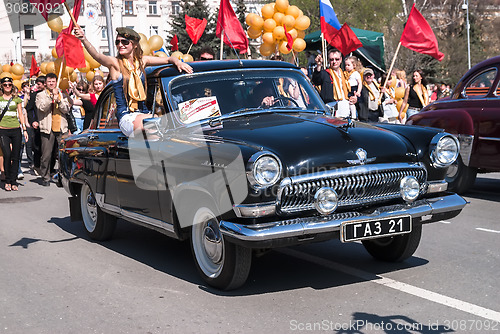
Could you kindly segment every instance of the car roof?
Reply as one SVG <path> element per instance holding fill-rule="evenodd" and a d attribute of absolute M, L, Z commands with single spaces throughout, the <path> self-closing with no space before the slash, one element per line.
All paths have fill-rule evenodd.
<path fill-rule="evenodd" d="M 194 73 L 201 72 L 205 72 L 222 70 L 243 69 L 257 68 L 266 69 L 282 69 L 286 68 L 293 69 L 298 69 L 298 67 L 287 62 L 266 60 L 248 60 L 224 60 L 202 61 L 190 62 L 189 65 L 192 66 Z M 169 65 L 156 66 L 146 67 L 146 74 L 149 76 L 153 76 L 166 77 L 179 75 L 179 73 L 175 67 L 169 64 Z"/>

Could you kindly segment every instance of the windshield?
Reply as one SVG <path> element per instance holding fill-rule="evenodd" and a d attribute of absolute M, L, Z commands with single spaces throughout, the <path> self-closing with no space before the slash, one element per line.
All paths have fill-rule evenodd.
<path fill-rule="evenodd" d="M 227 71 L 203 73 L 191 76 L 182 76 L 172 80 L 168 94 L 172 102 L 173 109 L 178 120 L 185 124 L 208 118 L 256 110 L 271 111 L 278 109 L 285 110 L 307 110 L 324 111 L 325 107 L 314 88 L 304 76 L 297 71 L 289 70 L 250 69 L 248 70 Z"/>

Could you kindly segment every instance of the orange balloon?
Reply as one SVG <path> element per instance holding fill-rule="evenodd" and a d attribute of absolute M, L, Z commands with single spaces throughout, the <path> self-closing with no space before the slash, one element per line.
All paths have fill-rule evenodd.
<path fill-rule="evenodd" d="M 140 41 L 138 42 L 147 42 L 148 40 L 148 39 L 145 34 L 141 33 L 138 33 L 140 37 Z"/>
<path fill-rule="evenodd" d="M 274 19 L 265 19 L 263 27 L 264 31 L 268 32 L 272 32 L 277 25 Z"/>
<path fill-rule="evenodd" d="M 83 68 L 78 68 L 79 71 L 83 73 L 85 73 L 89 72 L 91 67 L 90 66 L 89 62 L 86 59 L 85 62 L 86 66 Z"/>
<path fill-rule="evenodd" d="M 52 56 L 55 58 L 59 58 L 57 54 L 56 48 L 54 47 L 51 52 Z"/>
<path fill-rule="evenodd" d="M 160 49 L 163 45 L 163 38 L 158 35 L 154 35 L 150 37 L 148 41 L 149 43 L 150 48 L 152 51 L 156 51 Z"/>
<path fill-rule="evenodd" d="M 178 51 L 176 51 L 172 53 L 171 56 L 176 58 L 181 59 L 182 55 L 183 55 L 182 52 Z"/>
<path fill-rule="evenodd" d="M 145 55 L 149 55 L 151 53 L 151 49 L 149 44 L 147 40 L 143 41 L 140 41 L 139 43 L 143 51 L 144 56 Z"/>
<path fill-rule="evenodd" d="M 300 15 L 300 10 L 297 6 L 293 5 L 287 8 L 285 12 L 287 16 L 288 15 L 292 15 L 294 18 L 298 18 Z"/>
<path fill-rule="evenodd" d="M 293 49 L 288 50 L 287 45 L 288 44 L 287 41 L 282 41 L 279 45 L 279 50 L 281 54 L 289 54 L 292 50 Z"/>
<path fill-rule="evenodd" d="M 54 62 L 49 62 L 46 67 L 46 73 L 55 73 L 55 66 Z"/>
<path fill-rule="evenodd" d="M 65 73 L 65 69 L 66 65 L 65 60 L 63 63 L 63 58 L 58 58 L 54 61 L 55 69 L 55 74 L 59 76 L 59 73 Z M 61 68 L 62 65 L 62 70 Z"/>
<path fill-rule="evenodd" d="M 249 38 L 254 39 L 258 38 L 261 34 L 262 32 L 261 30 L 257 30 L 252 27 L 249 27 L 247 31 Z"/>
<path fill-rule="evenodd" d="M 70 79 L 71 82 L 75 82 L 76 81 L 78 76 L 76 72 L 72 72 L 69 79 Z"/>
<path fill-rule="evenodd" d="M 23 76 L 23 75 L 12 74 L 12 78 L 15 80 L 21 80 Z"/>
<path fill-rule="evenodd" d="M 283 40 L 281 39 L 285 38 L 285 31 L 283 26 L 277 26 L 273 31 L 273 33 L 272 33 L 275 40 Z"/>
<path fill-rule="evenodd" d="M 169 56 L 164 52 L 162 51 L 158 51 L 154 53 L 154 56 L 159 57 L 161 57 L 165 58 Z"/>
<path fill-rule="evenodd" d="M 262 56 L 269 56 L 273 53 L 275 49 L 275 45 L 273 44 L 274 45 L 265 44 L 261 44 L 259 51 Z"/>
<path fill-rule="evenodd" d="M 262 40 L 264 44 L 268 44 L 270 45 L 274 44 L 275 41 L 274 36 L 272 32 L 267 32 L 262 35 Z"/>
<path fill-rule="evenodd" d="M 46 74 L 47 72 L 46 73 L 47 62 L 42 62 L 40 65 L 40 70 L 42 74 Z"/>
<path fill-rule="evenodd" d="M 297 33 L 297 38 L 302 38 L 303 40 L 305 36 L 305 32 L 301 30 L 298 30 Z"/>
<path fill-rule="evenodd" d="M 289 31 L 288 32 L 292 37 L 293 41 L 294 40 L 298 37 L 298 33 L 296 29 L 294 29 L 296 28 L 292 29 Z"/>
<path fill-rule="evenodd" d="M 185 54 L 182 56 L 182 60 L 184 60 L 184 62 L 190 62 L 194 61 L 193 57 L 189 54 Z"/>
<path fill-rule="evenodd" d="M 254 28 L 256 30 L 262 30 L 264 23 L 264 19 L 258 15 L 256 15 L 252 18 L 251 22 L 250 27 Z"/>
<path fill-rule="evenodd" d="M 18 79 L 14 79 L 13 81 L 13 85 L 19 90 L 21 89 L 21 86 L 22 82 Z"/>
<path fill-rule="evenodd" d="M 19 76 L 20 75 L 22 76 L 24 73 L 24 68 L 21 64 L 15 63 L 17 64 L 12 65 L 10 69 L 10 71 L 11 73 Z"/>
<path fill-rule="evenodd" d="M 10 70 L 11 66 L 8 64 L 6 64 L 2 66 L 2 71 L 5 72 L 10 72 Z"/>
<path fill-rule="evenodd" d="M 52 31 L 60 33 L 62 31 L 63 27 L 63 22 L 60 16 L 56 14 L 49 14 L 47 18 L 47 24 Z"/>
<path fill-rule="evenodd" d="M 275 6 L 275 10 L 281 12 L 285 13 L 288 7 L 289 7 L 289 3 L 288 0 L 276 0 Z"/>
<path fill-rule="evenodd" d="M 293 50 L 297 52 L 300 52 L 304 50 L 306 46 L 306 42 L 301 38 L 298 38 L 294 41 L 293 46 Z"/>
<path fill-rule="evenodd" d="M 278 26 L 282 25 L 283 19 L 285 16 L 285 14 L 280 12 L 275 12 L 277 13 L 274 13 L 273 17 L 272 17 L 275 21 Z"/>
<path fill-rule="evenodd" d="M 86 78 L 88 82 L 91 82 L 93 79 L 95 75 L 94 71 L 90 71 L 86 73 Z"/>
<path fill-rule="evenodd" d="M 400 100 L 404 98 L 405 92 L 405 88 L 403 87 L 398 87 L 396 88 L 395 89 L 395 96 L 396 100 Z"/>
<path fill-rule="evenodd" d="M 272 18 L 274 14 L 274 5 L 270 3 L 265 5 L 261 8 L 262 18 L 265 20 Z"/>
<path fill-rule="evenodd" d="M 245 21 L 248 26 L 251 26 L 251 23 L 254 17 L 259 15 L 253 13 L 249 13 L 246 17 Z"/>
<path fill-rule="evenodd" d="M 286 26 L 287 30 L 288 31 L 294 28 L 295 22 L 295 18 L 293 16 L 289 15 L 285 15 L 284 19 L 283 20 L 283 25 Z"/>
<path fill-rule="evenodd" d="M 295 20 L 295 28 L 298 30 L 306 30 L 310 25 L 310 21 L 309 17 L 305 16 L 301 16 Z"/>

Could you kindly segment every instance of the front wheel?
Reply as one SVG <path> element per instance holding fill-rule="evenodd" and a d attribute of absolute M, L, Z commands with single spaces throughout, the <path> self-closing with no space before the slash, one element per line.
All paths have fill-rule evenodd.
<path fill-rule="evenodd" d="M 226 290 L 236 289 L 245 283 L 250 270 L 252 253 L 251 249 L 242 247 L 229 242 L 224 239 L 219 227 L 219 221 L 213 210 L 205 206 L 201 206 L 194 214 L 192 221 L 191 245 L 196 266 L 203 279 L 210 285 L 219 289 Z"/>
<path fill-rule="evenodd" d="M 366 250 L 376 259 L 389 262 L 401 262 L 412 256 L 418 247 L 421 238 L 422 226 L 423 225 L 419 224 L 413 226 L 412 232 L 405 234 L 391 237 L 379 238 L 380 239 L 363 240 L 362 243 Z"/>
<path fill-rule="evenodd" d="M 102 241 L 110 239 L 116 227 L 116 217 L 115 217 L 104 212 L 99 208 L 94 194 L 88 185 L 84 184 L 81 189 L 80 197 L 80 201 L 83 223 L 85 228 L 91 239 L 99 241 Z"/>
<path fill-rule="evenodd" d="M 460 155 L 455 162 L 449 167 L 445 179 L 449 185 L 448 189 L 455 192 L 460 194 L 465 192 L 474 184 L 477 174 L 477 169 L 466 166 L 462 161 Z"/>

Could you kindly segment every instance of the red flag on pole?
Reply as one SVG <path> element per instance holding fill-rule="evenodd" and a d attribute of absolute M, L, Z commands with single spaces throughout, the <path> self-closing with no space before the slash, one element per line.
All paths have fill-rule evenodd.
<path fill-rule="evenodd" d="M 292 49 L 293 45 L 293 38 L 290 33 L 287 32 L 286 25 L 283 25 L 285 32 L 285 36 L 287 40 L 287 44 L 286 46 L 288 51 L 290 51 Z"/>
<path fill-rule="evenodd" d="M 74 25 L 73 21 L 71 20 L 68 27 L 65 29 L 63 29 L 56 40 L 55 46 L 57 55 L 61 58 L 64 54 L 66 65 L 75 68 L 81 68 L 86 66 L 85 59 L 83 51 L 83 47 L 80 41 L 75 36 L 71 35 Z M 81 5 L 82 0 L 75 0 L 73 11 L 73 15 L 77 21 L 80 13 Z"/>
<path fill-rule="evenodd" d="M 363 46 L 362 44 L 347 23 L 344 23 L 338 32 L 334 36 L 330 43 L 331 45 L 335 47 L 345 56 L 350 53 Z"/>
<path fill-rule="evenodd" d="M 437 40 L 429 24 L 418 10 L 413 5 L 409 16 L 400 40 L 401 44 L 409 49 L 419 53 L 429 55 L 440 61 L 444 58 L 444 54 L 439 51 Z"/>
<path fill-rule="evenodd" d="M 30 73 L 30 77 L 39 75 L 40 69 L 38 66 L 35 58 L 33 54 L 32 56 L 31 61 Z"/>
<path fill-rule="evenodd" d="M 177 51 L 178 49 L 178 40 L 177 35 L 174 35 L 174 36 L 170 41 L 171 46 L 172 44 L 171 51 Z"/>
<path fill-rule="evenodd" d="M 217 24 L 216 33 L 216 37 L 223 39 L 224 43 L 230 46 L 231 44 L 242 53 L 246 52 L 248 48 L 248 40 L 246 36 L 246 33 L 238 19 L 229 1 L 230 0 L 221 0 L 220 5 Z"/>
<path fill-rule="evenodd" d="M 207 24 L 207 20 L 205 19 L 199 19 L 190 17 L 187 15 L 185 15 L 186 29 L 187 32 L 193 43 L 193 44 L 197 44 L 203 33 Z"/>

